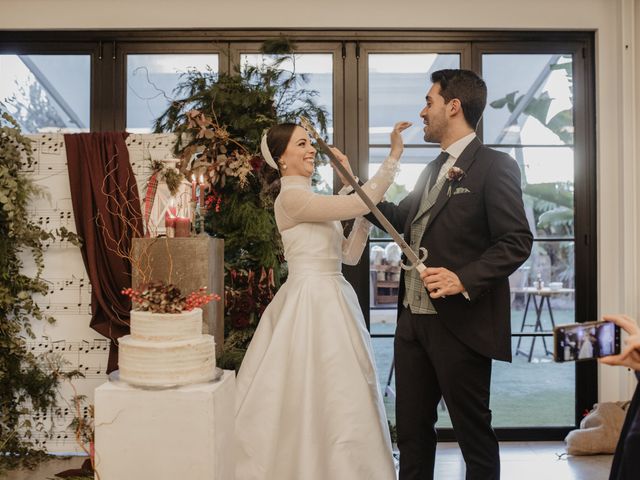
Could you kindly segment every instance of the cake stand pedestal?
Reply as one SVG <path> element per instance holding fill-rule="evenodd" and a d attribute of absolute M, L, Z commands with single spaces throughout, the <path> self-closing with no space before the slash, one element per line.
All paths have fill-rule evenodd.
<path fill-rule="evenodd" d="M 168 480 L 182 479 L 197 480 L 233 480 L 235 467 L 234 458 L 235 378 L 234 371 L 224 371 L 222 377 L 215 382 L 164 389 L 147 389 L 137 388 L 120 381 L 104 383 L 95 390 L 95 460 L 97 476 L 100 480 L 137 480 L 141 479 Z"/>

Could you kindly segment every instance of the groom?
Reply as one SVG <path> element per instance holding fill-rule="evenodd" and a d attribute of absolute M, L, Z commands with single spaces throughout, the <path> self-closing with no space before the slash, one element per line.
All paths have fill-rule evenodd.
<path fill-rule="evenodd" d="M 440 70 L 431 75 L 433 84 L 426 97 L 426 105 L 419 115 L 424 121 L 424 141 L 439 143 L 443 151 L 421 174 L 414 189 L 398 206 L 384 201 L 378 206 L 416 252 L 421 246 L 428 249 L 427 268 L 421 275 L 415 269 L 401 274 L 395 347 L 398 446 L 400 451 L 400 480 L 432 480 L 435 460 L 437 408 L 442 396 L 448 408 L 455 433 L 466 463 L 468 480 L 488 480 L 500 478 L 499 444 L 491 425 L 490 390 L 492 359 L 511 361 L 509 276 L 529 257 L 533 239 L 523 208 L 520 171 L 516 162 L 506 154 L 484 146 L 476 136 L 475 131 L 486 104 L 487 90 L 485 82 L 473 72 L 465 70 Z M 368 215 L 369 220 L 377 224 L 375 217 Z"/>

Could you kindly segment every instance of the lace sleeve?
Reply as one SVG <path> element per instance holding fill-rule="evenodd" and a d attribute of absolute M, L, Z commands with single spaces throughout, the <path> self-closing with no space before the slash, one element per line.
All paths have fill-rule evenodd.
<path fill-rule="evenodd" d="M 371 223 L 360 215 L 355 221 L 348 237 L 343 240 L 342 256 L 343 254 L 342 263 L 349 265 L 355 265 L 359 262 L 367 242 L 370 230 Z"/>
<path fill-rule="evenodd" d="M 311 191 L 303 191 L 296 188 L 281 192 L 279 199 L 282 213 L 291 220 L 295 222 L 316 222 L 351 219 L 369 212 L 368 208 L 357 194 L 347 195 L 327 195 L 317 194 Z M 389 156 L 385 160 L 376 174 L 361 187 L 375 205 L 381 201 L 386 191 L 392 183 L 398 168 L 399 162 L 396 158 Z"/>

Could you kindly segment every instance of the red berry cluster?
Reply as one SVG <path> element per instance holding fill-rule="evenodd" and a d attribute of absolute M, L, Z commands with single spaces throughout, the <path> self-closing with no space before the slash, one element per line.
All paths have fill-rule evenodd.
<path fill-rule="evenodd" d="M 141 291 L 133 289 L 134 288 L 128 287 L 130 288 L 122 289 L 121 293 L 127 296 L 129 296 L 134 303 L 139 303 L 141 299 Z"/>
<path fill-rule="evenodd" d="M 190 294 L 186 297 L 184 309 L 185 311 L 189 311 L 202 306 L 214 300 L 218 301 L 222 298 L 216 294 L 205 294 L 206 287 L 202 287 L 197 291 Z"/>
<path fill-rule="evenodd" d="M 208 209 L 212 209 L 216 212 L 220 212 L 221 210 L 222 195 L 213 191 L 207 196 L 205 200 L 205 204 Z"/>

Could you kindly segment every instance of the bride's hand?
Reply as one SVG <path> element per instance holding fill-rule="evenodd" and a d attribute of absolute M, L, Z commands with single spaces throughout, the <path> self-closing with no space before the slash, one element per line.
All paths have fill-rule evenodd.
<path fill-rule="evenodd" d="M 338 148 L 334 147 L 330 147 L 332 152 L 344 168 L 348 171 L 351 176 L 354 176 L 347 156 L 342 153 Z M 330 164 L 344 185 L 348 185 L 348 182 L 332 163 Z"/>
<path fill-rule="evenodd" d="M 399 159 L 402 154 L 404 149 L 404 145 L 401 133 L 403 131 L 412 125 L 412 122 L 402 121 L 401 122 L 397 122 L 394 126 L 390 136 L 391 147 L 390 156 Z"/>

